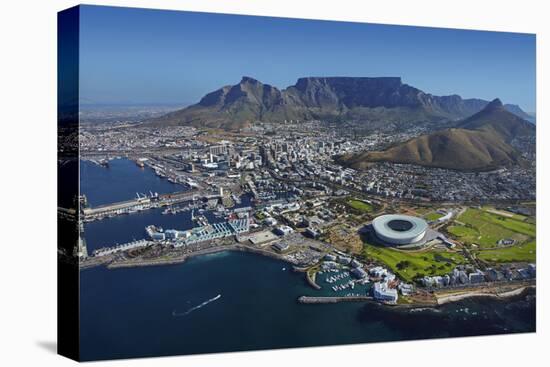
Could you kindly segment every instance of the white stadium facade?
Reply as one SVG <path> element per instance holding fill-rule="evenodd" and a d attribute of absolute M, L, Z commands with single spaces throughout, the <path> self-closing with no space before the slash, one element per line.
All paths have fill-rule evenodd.
<path fill-rule="evenodd" d="M 391 214 L 389 215 L 383 215 L 378 217 L 373 220 L 372 225 L 375 235 L 382 241 L 391 245 L 408 245 L 422 242 L 426 236 L 426 232 L 428 229 L 428 225 L 426 221 L 420 218 L 406 215 Z"/>

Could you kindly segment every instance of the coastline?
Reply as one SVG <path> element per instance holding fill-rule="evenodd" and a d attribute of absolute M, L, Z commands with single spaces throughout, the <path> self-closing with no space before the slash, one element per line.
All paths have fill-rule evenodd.
<path fill-rule="evenodd" d="M 469 298 L 480 297 L 487 297 L 501 299 L 505 299 L 511 297 L 520 295 L 528 289 L 534 288 L 535 290 L 536 286 L 534 285 L 524 285 L 517 288 L 500 292 L 496 288 L 495 292 L 490 292 L 486 290 L 474 290 L 462 293 L 457 294 L 441 295 L 442 296 L 435 295 L 437 303 L 437 305 L 443 305 L 452 302 L 454 302 Z"/>
<path fill-rule="evenodd" d="M 446 304 L 459 301 L 470 298 L 485 297 L 500 299 L 506 299 L 511 297 L 518 296 L 522 294 L 529 289 L 535 289 L 536 285 L 523 285 L 516 288 L 501 292 L 496 291 L 492 293 L 486 290 L 474 290 L 458 294 L 451 294 L 444 296 L 440 296 L 434 295 L 436 301 L 434 304 L 424 303 L 394 304 L 377 301 L 373 297 L 369 296 L 338 297 L 322 296 L 301 296 L 296 300 L 300 303 L 305 304 L 331 304 L 343 302 L 369 302 L 379 304 L 384 306 L 388 306 L 394 309 L 406 309 L 429 308 L 435 309 Z"/>
<path fill-rule="evenodd" d="M 297 303 L 308 304 L 331 304 L 343 302 L 371 302 L 397 309 L 411 309 L 425 307 L 435 308 L 449 303 L 456 302 L 469 298 L 482 297 L 487 297 L 499 299 L 504 299 L 520 295 L 528 289 L 536 288 L 536 285 L 522 283 L 516 285 L 510 284 L 489 287 L 485 287 L 478 289 L 470 289 L 465 291 L 454 293 L 433 293 L 434 304 L 421 303 L 391 304 L 377 301 L 371 296 L 332 297 L 330 296 L 302 296 L 297 299 Z M 117 261 L 111 257 L 79 265 L 82 270 L 97 266 L 105 265 L 109 269 L 127 268 L 153 266 L 170 265 L 180 264 L 186 262 L 190 258 L 227 251 L 236 251 L 252 253 L 273 258 L 293 265 L 293 271 L 302 272 L 306 272 L 306 281 L 313 288 L 317 290 L 322 289 L 310 275 L 307 271 L 308 267 L 300 267 L 295 263 L 284 257 L 284 255 L 238 243 L 228 245 L 220 245 L 192 253 L 172 258 L 142 259 Z"/>
<path fill-rule="evenodd" d="M 170 258 L 142 259 L 116 261 L 118 260 L 107 259 L 93 263 L 85 263 L 81 265 L 81 270 L 95 266 L 104 265 L 109 269 L 153 266 L 179 264 L 183 263 L 187 260 L 194 257 L 228 251 L 236 251 L 249 252 L 269 257 L 289 263 L 295 266 L 298 265 L 283 256 L 266 250 L 255 248 L 241 244 L 233 244 L 231 245 L 222 245 L 213 247 L 192 253 L 182 255 L 178 257 Z"/>

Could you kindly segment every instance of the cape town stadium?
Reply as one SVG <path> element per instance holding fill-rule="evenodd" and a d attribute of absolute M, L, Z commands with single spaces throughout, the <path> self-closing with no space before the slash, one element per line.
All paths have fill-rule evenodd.
<path fill-rule="evenodd" d="M 383 215 L 376 218 L 372 221 L 372 226 L 377 237 L 381 240 L 389 244 L 396 245 L 403 245 L 416 243 L 420 241 L 425 237 L 428 226 L 427 222 L 420 218 L 404 215 L 392 214 L 390 215 Z"/>

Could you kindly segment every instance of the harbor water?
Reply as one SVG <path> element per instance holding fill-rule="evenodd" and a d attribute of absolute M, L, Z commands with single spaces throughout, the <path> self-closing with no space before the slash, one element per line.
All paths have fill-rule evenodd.
<path fill-rule="evenodd" d="M 115 202 L 128 200 L 136 198 L 136 193 L 149 195 L 151 192 L 161 194 L 186 190 L 183 186 L 170 182 L 166 179 L 157 176 L 153 170 L 148 167 L 140 168 L 132 161 L 125 159 L 114 159 L 110 160 L 107 167 L 87 161 L 80 161 L 80 192 L 86 195 L 88 202 L 92 207 Z"/>

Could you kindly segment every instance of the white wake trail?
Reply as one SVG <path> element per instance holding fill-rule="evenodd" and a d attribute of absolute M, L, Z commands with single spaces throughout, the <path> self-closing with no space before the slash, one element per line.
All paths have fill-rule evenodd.
<path fill-rule="evenodd" d="M 196 310 L 201 308 L 209 304 L 210 303 L 215 301 L 221 298 L 221 294 L 218 294 L 218 295 L 210 299 L 209 299 L 198 305 L 193 307 L 186 311 L 182 313 L 176 313 L 175 309 L 173 312 L 173 315 L 174 317 L 178 317 L 185 316 Z"/>

